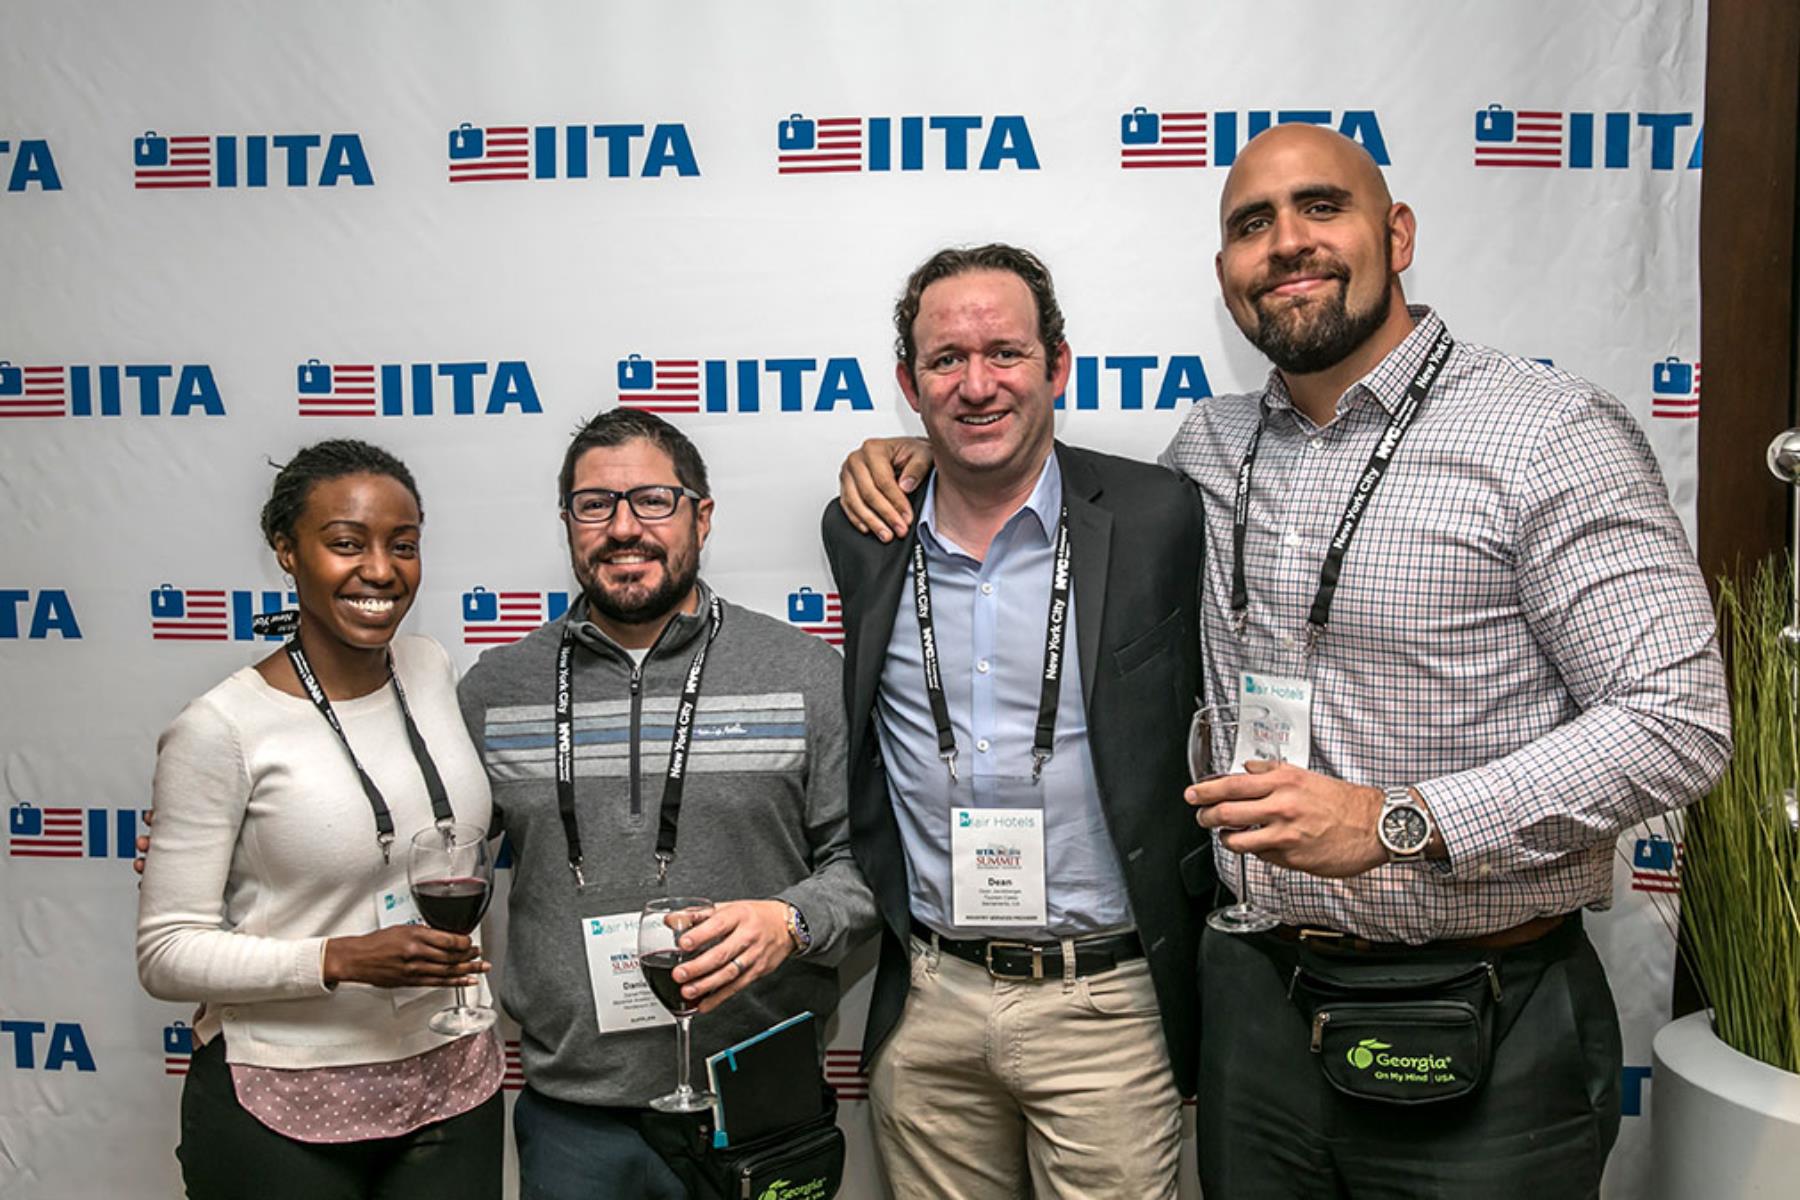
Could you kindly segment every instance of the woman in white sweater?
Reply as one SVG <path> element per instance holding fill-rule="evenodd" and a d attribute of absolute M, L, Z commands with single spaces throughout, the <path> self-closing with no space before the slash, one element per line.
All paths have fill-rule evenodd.
<path fill-rule="evenodd" d="M 156 998 L 198 1002 L 195 1055 L 182 1093 L 180 1159 L 189 1196 L 197 1200 L 419 1196 L 440 1200 L 499 1197 L 502 1148 L 501 1053 L 493 1030 L 452 1039 L 427 1028 L 451 985 L 476 983 L 486 968 L 470 938 L 391 920 L 407 904 L 406 844 L 447 801 L 457 822 L 488 827 L 490 790 L 456 708 L 454 668 L 437 642 L 395 635 L 419 588 L 421 508 L 413 478 L 398 458 L 358 441 L 328 441 L 303 449 L 279 473 L 262 518 L 264 534 L 299 595 L 299 626 L 293 643 L 231 676 L 187 706 L 159 741 L 154 788 L 155 834 L 141 889 L 138 937 L 139 979 Z M 310 700 L 299 679 L 309 666 L 327 703 Z M 415 754 L 409 720 L 423 744 Z"/>

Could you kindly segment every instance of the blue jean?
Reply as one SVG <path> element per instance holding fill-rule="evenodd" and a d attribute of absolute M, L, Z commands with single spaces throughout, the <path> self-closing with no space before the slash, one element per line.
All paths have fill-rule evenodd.
<path fill-rule="evenodd" d="M 638 1132 L 635 1120 L 638 1110 L 574 1104 L 548 1097 L 527 1086 L 521 1092 L 514 1107 L 513 1122 L 519 1163 L 521 1200 L 686 1200 L 686 1192 L 678 1178 Z"/>

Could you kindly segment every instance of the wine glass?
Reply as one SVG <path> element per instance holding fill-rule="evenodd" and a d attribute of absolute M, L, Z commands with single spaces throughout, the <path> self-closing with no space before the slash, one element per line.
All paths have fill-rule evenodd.
<path fill-rule="evenodd" d="M 675 1091 L 650 1101 L 650 1107 L 663 1112 L 693 1112 L 708 1108 L 716 1098 L 709 1092 L 695 1090 L 690 1083 L 690 1026 L 699 1002 L 685 998 L 673 976 L 674 968 L 704 952 L 707 946 L 683 951 L 678 940 L 688 931 L 714 914 L 712 901 L 692 896 L 653 897 L 642 909 L 639 927 L 639 968 L 655 996 L 676 1019 L 677 1032 L 678 1083 Z"/>
<path fill-rule="evenodd" d="M 463 822 L 422 829 L 411 839 L 408 856 L 408 882 L 420 916 L 434 929 L 465 935 L 475 933 L 487 908 L 492 890 L 492 862 L 486 830 Z M 487 1029 L 497 1021 L 493 1008 L 466 1005 L 463 986 L 457 985 L 455 1004 L 434 1014 L 427 1025 L 435 1032 L 459 1037 Z"/>
<path fill-rule="evenodd" d="M 1197 783 L 1227 775 L 1236 755 L 1241 720 L 1252 724 L 1252 752 L 1249 757 L 1281 761 L 1280 747 L 1265 728 L 1271 715 L 1266 706 L 1222 704 L 1198 708 L 1191 723 L 1188 744 L 1188 761 L 1192 780 Z M 1238 851 L 1237 902 L 1208 914 L 1207 925 L 1226 934 L 1243 934 L 1267 931 L 1280 923 L 1276 916 L 1257 907 L 1249 897 L 1247 855 Z"/>

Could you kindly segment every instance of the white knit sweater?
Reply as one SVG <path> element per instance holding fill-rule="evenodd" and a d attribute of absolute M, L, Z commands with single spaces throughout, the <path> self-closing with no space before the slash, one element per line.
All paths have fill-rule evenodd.
<path fill-rule="evenodd" d="M 450 1041 L 426 1029 L 429 1016 L 450 1001 L 448 990 L 398 993 L 352 982 L 328 989 L 321 978 L 325 939 L 375 931 L 377 897 L 388 888 L 405 894 L 408 839 L 432 821 L 429 797 L 407 741 L 393 687 L 333 704 L 350 742 L 392 811 L 397 838 L 391 864 L 383 865 L 371 808 L 341 743 L 309 700 L 279 692 L 246 666 L 188 705 L 159 740 L 154 786 L 155 830 L 140 894 L 137 949 L 139 976 L 146 990 L 161 999 L 200 1001 L 195 1033 L 203 1043 L 223 1029 L 230 1062 L 285 1068 L 323 1067 L 398 1060 Z M 391 647 L 409 704 L 448 791 L 457 820 L 486 828 L 490 817 L 490 789 L 456 706 L 454 669 L 442 647 L 427 637 L 401 637 Z"/>

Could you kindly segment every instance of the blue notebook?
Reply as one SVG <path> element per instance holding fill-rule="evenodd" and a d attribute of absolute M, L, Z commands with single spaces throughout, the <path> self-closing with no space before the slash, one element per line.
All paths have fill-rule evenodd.
<path fill-rule="evenodd" d="M 814 1015 L 808 1010 L 707 1058 L 709 1086 L 714 1095 L 714 1147 L 720 1148 L 743 1143 L 809 1121 L 824 1112 L 823 1083 Z"/>

